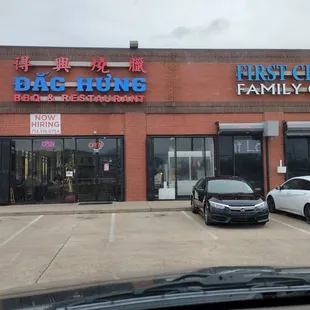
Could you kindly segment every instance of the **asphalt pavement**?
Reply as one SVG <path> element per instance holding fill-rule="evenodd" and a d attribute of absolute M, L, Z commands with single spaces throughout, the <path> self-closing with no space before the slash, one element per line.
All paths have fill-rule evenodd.
<path fill-rule="evenodd" d="M 163 211 L 151 212 L 116 212 L 104 214 L 67 214 L 51 215 L 47 214 L 31 215 L 0 215 L 0 292 L 15 287 L 36 283 L 41 285 L 47 283 L 72 280 L 83 283 L 88 279 L 121 279 L 127 272 L 140 274 L 168 270 L 191 269 L 211 266 L 252 265 L 302 266 L 309 265 L 310 237 L 310 226 L 301 218 L 280 214 L 271 214 L 269 223 L 264 226 L 206 226 L 201 216 L 193 214 L 189 211 L 176 211 L 172 212 Z"/>

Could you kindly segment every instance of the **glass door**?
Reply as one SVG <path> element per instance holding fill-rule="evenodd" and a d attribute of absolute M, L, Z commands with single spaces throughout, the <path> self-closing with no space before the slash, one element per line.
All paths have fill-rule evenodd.
<path fill-rule="evenodd" d="M 121 139 L 101 137 L 85 138 L 77 139 L 76 153 L 75 158 L 76 172 L 76 176 L 78 192 L 78 201 L 108 201 L 123 200 L 123 193 L 122 188 L 123 181 L 122 146 Z"/>
<path fill-rule="evenodd" d="M 214 176 L 215 172 L 214 155 L 214 145 L 212 137 L 147 137 L 147 170 L 148 174 L 147 195 L 148 200 L 160 200 L 189 199 L 191 194 L 192 188 L 199 179 L 205 176 Z"/>
<path fill-rule="evenodd" d="M 202 178 L 206 176 L 212 177 L 215 173 L 214 156 L 214 145 L 212 137 L 178 137 L 176 140 L 176 174 L 177 178 L 176 183 L 176 187 L 177 199 L 189 199 L 194 185 Z"/>
<path fill-rule="evenodd" d="M 264 192 L 263 169 L 262 137 L 252 136 L 219 136 L 220 175 L 232 175 L 241 177 L 251 184 L 253 188 L 259 189 L 262 193 Z"/>

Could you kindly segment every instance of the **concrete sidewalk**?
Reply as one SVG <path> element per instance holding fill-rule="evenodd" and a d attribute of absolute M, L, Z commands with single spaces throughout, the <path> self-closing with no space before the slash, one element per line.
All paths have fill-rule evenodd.
<path fill-rule="evenodd" d="M 146 201 L 114 202 L 110 204 L 79 205 L 79 203 L 59 204 L 44 204 L 22 205 L 18 205 L 0 206 L 0 217 L 7 216 L 47 215 L 61 215 L 84 214 L 92 214 L 115 213 L 145 212 L 163 212 L 186 211 L 190 210 L 190 203 L 187 199 L 186 201 Z"/>

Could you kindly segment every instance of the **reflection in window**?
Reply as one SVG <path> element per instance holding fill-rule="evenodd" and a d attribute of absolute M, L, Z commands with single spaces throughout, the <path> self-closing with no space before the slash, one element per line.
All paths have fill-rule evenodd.
<path fill-rule="evenodd" d="M 253 190 L 249 185 L 244 182 L 236 180 L 212 180 L 208 182 L 208 192 L 213 193 L 217 193 L 221 194 L 225 193 L 230 194 L 235 193 L 239 193 L 252 194 Z"/>
<path fill-rule="evenodd" d="M 261 142 L 260 138 L 257 138 L 253 136 L 219 136 L 220 175 L 227 175 L 238 176 L 244 179 L 251 184 L 252 187 L 263 191 L 263 168 Z"/>
<path fill-rule="evenodd" d="M 12 143 L 12 186 L 14 190 L 15 201 L 19 202 L 32 200 L 33 193 L 32 188 L 32 178 L 33 162 L 35 159 L 35 155 L 32 151 L 32 139 L 26 140 L 13 140 Z"/>
<path fill-rule="evenodd" d="M 192 138 L 187 137 L 185 138 L 176 138 L 177 146 L 176 156 L 177 158 L 177 193 L 179 197 L 187 198 L 190 196 L 192 187 L 195 185 L 198 180 L 205 176 L 214 176 L 214 153 L 213 138 L 206 138 L 202 137 Z"/>
<path fill-rule="evenodd" d="M 34 189 L 35 195 L 35 200 L 43 200 L 60 201 L 63 196 L 63 183 L 64 179 L 63 170 L 63 139 L 34 139 L 33 144 L 33 149 L 35 156 L 33 174 Z"/>
<path fill-rule="evenodd" d="M 309 138 L 288 138 L 286 141 L 286 150 L 287 172 L 287 177 L 290 178 L 304 175 L 308 175 L 310 173 L 310 169 L 309 142 Z"/>
<path fill-rule="evenodd" d="M 175 138 L 154 138 L 153 170 L 154 180 L 154 195 L 156 199 L 175 199 L 175 178 L 176 180 L 175 171 Z"/>
<path fill-rule="evenodd" d="M 214 176 L 214 153 L 213 138 L 197 137 L 172 137 L 170 138 L 149 138 L 153 143 L 153 153 L 150 160 L 152 164 L 153 170 L 148 170 L 153 176 L 154 182 L 151 186 L 153 189 L 153 196 L 148 198 L 163 199 L 176 199 L 176 192 L 179 197 L 189 198 L 193 185 L 200 179 L 205 176 Z"/>

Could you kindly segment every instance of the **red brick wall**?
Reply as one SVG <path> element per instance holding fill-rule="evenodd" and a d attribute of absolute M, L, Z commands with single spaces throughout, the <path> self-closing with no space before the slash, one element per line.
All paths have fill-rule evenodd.
<path fill-rule="evenodd" d="M 168 115 L 160 114 L 151 114 L 137 113 L 119 114 L 111 115 L 107 114 L 95 115 L 91 114 L 85 115 L 72 115 L 66 114 L 62 115 L 62 129 L 63 135 L 92 135 L 95 130 L 100 135 L 125 135 L 125 164 L 126 200 L 133 201 L 146 200 L 146 155 L 146 135 L 193 135 L 197 134 L 216 135 L 216 121 L 227 122 L 260 122 L 264 120 L 278 120 L 280 124 L 280 128 L 279 137 L 270 138 L 269 149 L 270 182 L 271 188 L 284 182 L 284 175 L 277 174 L 276 169 L 281 159 L 284 163 L 283 144 L 283 136 L 282 121 L 303 120 L 309 120 L 309 116 L 302 114 L 290 114 L 265 112 L 267 113 L 247 114 L 243 114 L 242 118 L 237 114 L 191 114 L 187 115 L 181 114 L 172 114 Z M 0 136 L 25 136 L 29 135 L 29 115 L 25 114 L 0 114 Z M 265 188 L 267 188 L 267 183 L 265 149 L 265 144 L 263 148 L 264 160 Z"/>
<path fill-rule="evenodd" d="M 264 120 L 278 120 L 280 124 L 280 137 L 270 138 L 270 149 L 269 153 L 270 165 L 270 183 L 272 187 L 283 182 L 284 176 L 276 173 L 276 168 L 280 159 L 284 160 L 283 151 L 283 143 L 282 120 L 310 120 L 310 114 L 302 113 L 287 113 L 284 108 L 279 112 L 270 112 L 266 102 L 278 101 L 280 105 L 289 102 L 293 106 L 295 102 L 308 102 L 309 94 L 301 94 L 297 96 L 273 96 L 269 95 L 259 96 L 237 96 L 235 92 L 236 79 L 234 63 L 211 62 L 169 62 L 146 62 L 145 66 L 147 73 L 148 89 L 146 93 L 146 103 L 142 104 L 153 103 L 160 107 L 169 102 L 170 114 L 150 114 L 153 112 L 140 113 L 130 113 L 126 110 L 108 114 L 102 113 L 96 114 L 91 106 L 88 114 L 68 114 L 65 103 L 56 104 L 49 113 L 62 113 L 62 135 L 91 135 L 96 131 L 98 135 L 125 135 L 126 200 L 146 200 L 146 177 L 145 140 L 147 135 L 167 135 L 216 134 L 215 122 L 260 122 Z M 29 111 L 25 111 L 25 104 L 22 110 L 24 114 L 18 111 L 20 104 L 12 102 L 13 96 L 13 77 L 17 75 L 25 75 L 21 72 L 16 72 L 13 67 L 13 60 L 0 60 L 0 106 L 9 103 L 15 110 L 8 108 L 0 112 L 0 136 L 29 136 Z M 66 76 L 66 81 L 72 81 L 78 76 L 89 76 L 98 77 L 98 73 L 91 73 L 89 68 L 73 68 L 69 74 L 53 72 L 50 68 L 32 68 L 27 76 L 35 77 L 35 72 L 51 71 L 50 77 L 57 75 Z M 215 103 L 214 111 L 210 113 L 191 114 L 191 104 Z M 113 76 L 125 77 L 130 75 L 127 69 L 121 68 L 112 68 L 111 72 Z M 44 113 L 48 103 L 37 103 L 36 113 Z M 253 108 L 253 113 L 244 113 L 241 105 L 250 104 Z M 238 104 L 240 113 L 236 113 L 228 106 L 233 102 Z M 266 106 L 266 112 L 256 112 L 255 107 Z M 223 106 L 224 113 L 215 113 L 216 106 Z M 177 113 L 181 107 L 185 111 L 182 115 Z M 256 63 L 250 60 L 237 63 Z M 266 184 L 266 168 L 265 170 L 265 186 Z M 69 92 L 74 92 L 74 87 Z"/>
<path fill-rule="evenodd" d="M 169 102 L 173 101 L 180 102 L 228 102 L 259 101 L 263 102 L 278 99 L 289 101 L 308 101 L 308 94 L 301 94 L 297 96 L 273 96 L 269 94 L 262 96 L 238 96 L 235 91 L 236 86 L 235 68 L 235 64 L 231 63 L 159 63 L 146 63 L 145 66 L 147 72 L 145 76 L 147 78 L 148 88 L 145 99 L 148 102 Z M 41 72 L 50 71 L 51 73 L 47 79 L 56 76 L 65 76 L 67 81 L 74 81 L 77 76 L 102 77 L 102 74 L 91 72 L 89 68 L 72 68 L 69 73 L 59 72 L 55 72 L 50 67 L 31 68 L 27 74 L 20 71 L 16 72 L 11 61 L 3 60 L 0 63 L 0 101 L 13 101 L 13 80 L 14 76 L 21 75 L 26 76 L 34 80 L 36 72 Z M 111 68 L 111 72 L 112 76 L 123 77 L 128 77 L 132 75 L 126 68 Z M 67 93 L 75 93 L 75 88 L 68 88 Z M 307 85 L 307 83 L 302 84 Z"/>

